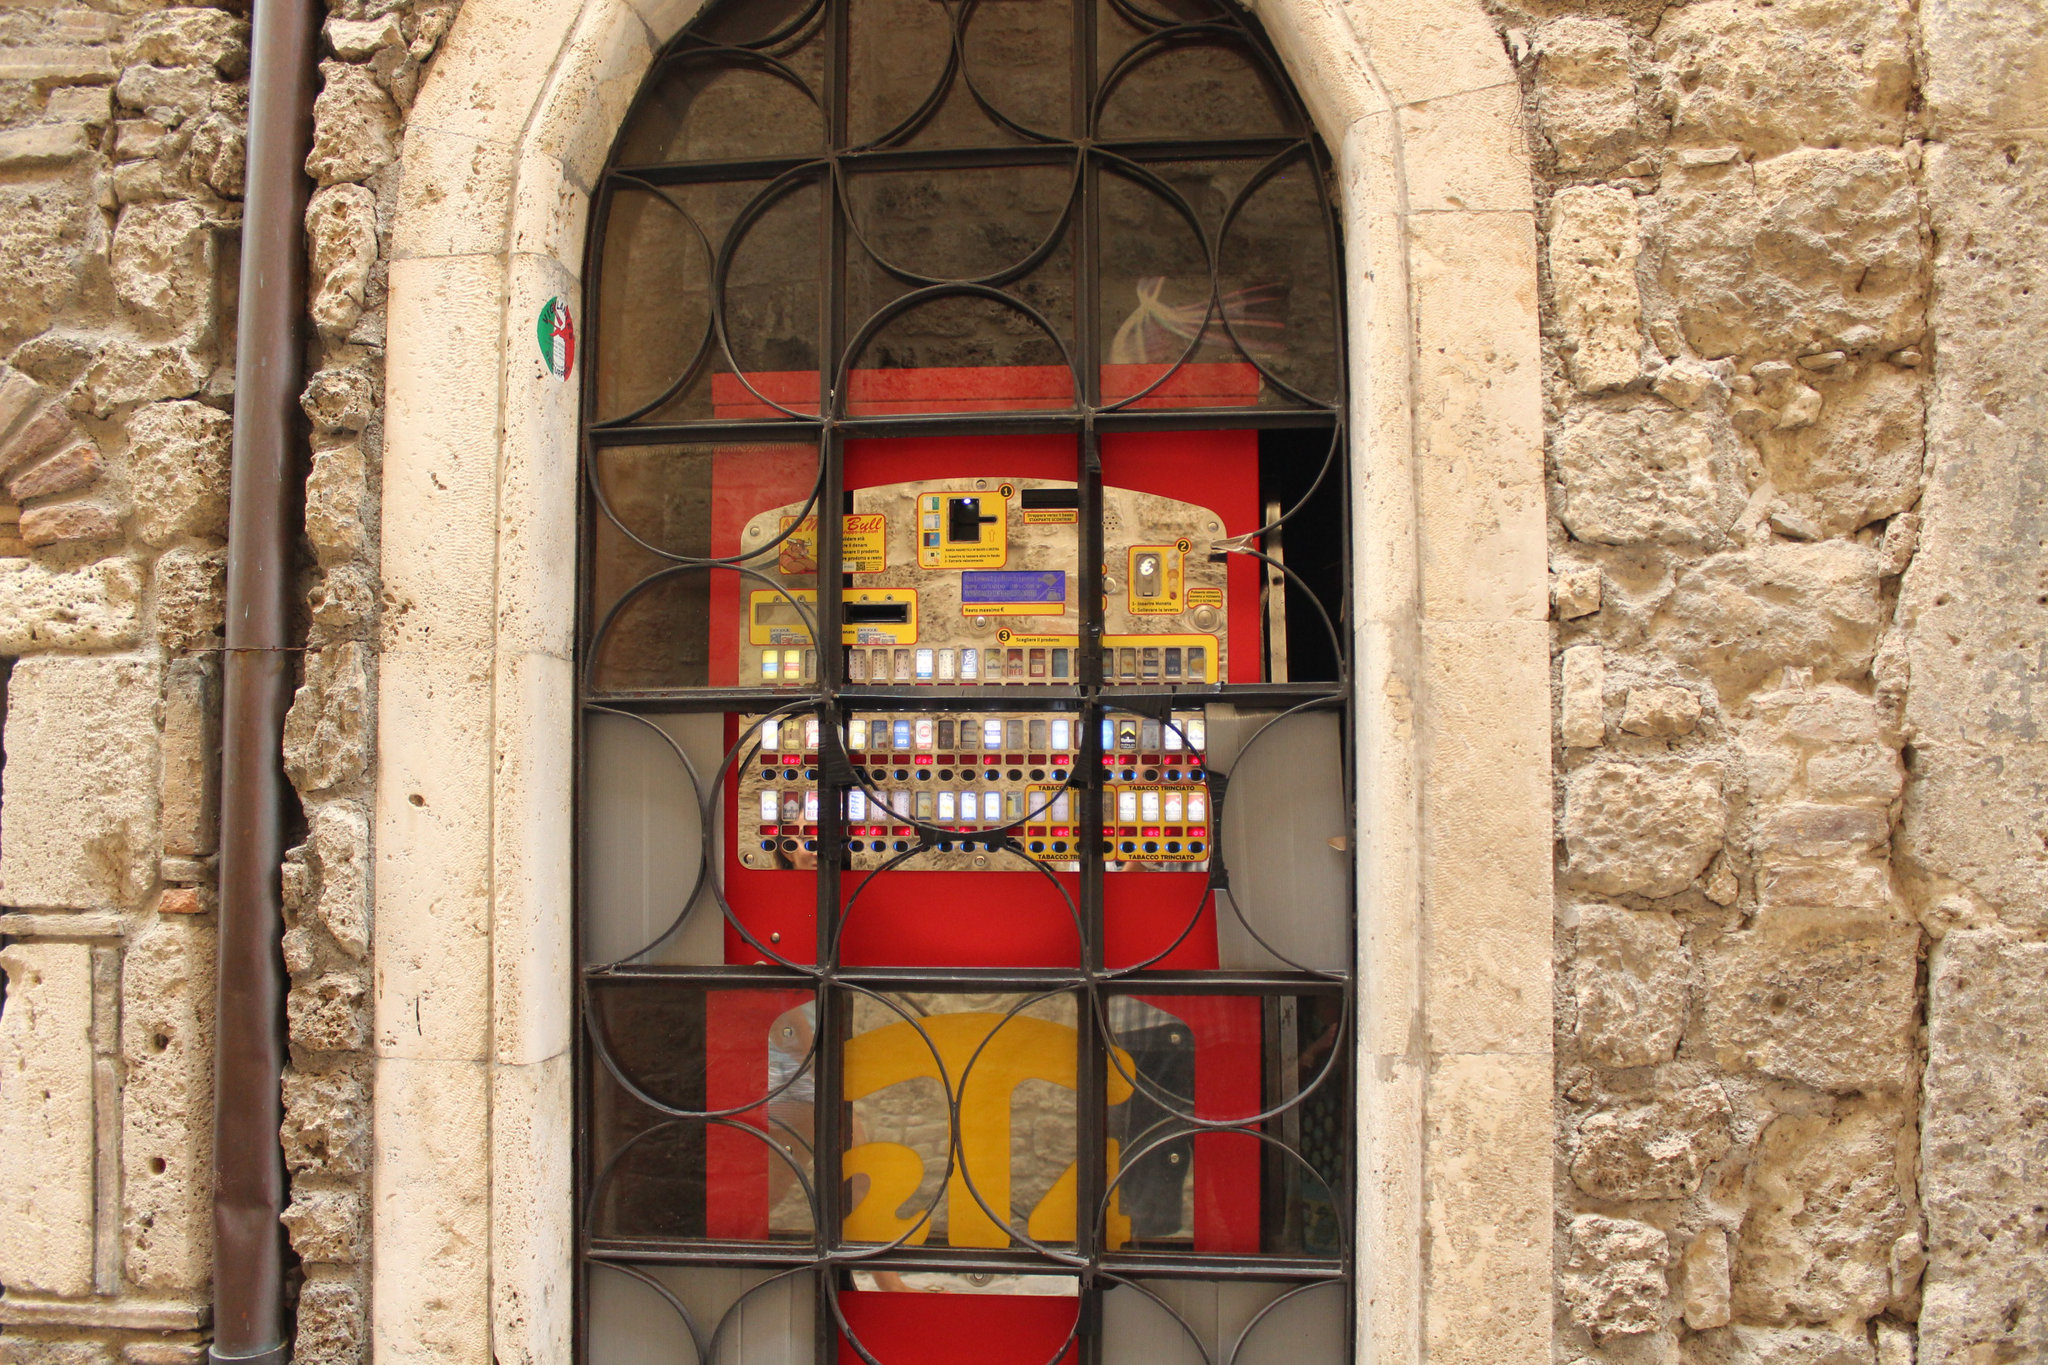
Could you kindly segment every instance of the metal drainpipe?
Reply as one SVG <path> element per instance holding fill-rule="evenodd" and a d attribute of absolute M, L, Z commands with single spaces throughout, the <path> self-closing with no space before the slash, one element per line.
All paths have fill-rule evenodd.
<path fill-rule="evenodd" d="M 212 1361 L 281 1365 L 287 1356 L 282 1212 L 287 1188 L 279 1137 L 285 1041 L 280 874 L 286 784 L 282 768 L 282 731 L 291 693 L 288 638 L 292 546 L 299 523 L 295 492 L 305 325 L 303 228 L 319 25 L 318 0 L 257 0 L 253 7 L 249 121 L 237 332 L 224 664 L 215 1089 L 215 1253 Z"/>

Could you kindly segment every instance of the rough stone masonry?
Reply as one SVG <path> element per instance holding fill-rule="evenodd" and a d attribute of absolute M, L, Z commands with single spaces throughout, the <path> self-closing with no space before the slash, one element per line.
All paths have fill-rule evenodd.
<path fill-rule="evenodd" d="M 1629 1365 L 1997 1365 L 2048 1357 L 2048 657 L 2048 399 L 2043 390 L 2048 280 L 2048 9 L 2035 0 L 1494 0 L 1497 33 L 1519 68 L 1543 234 L 1557 742 L 1557 1358 Z M 207 1333 L 212 866 L 232 317 L 248 56 L 244 7 L 16 0 L 0 8 L 0 652 L 7 660 L 0 947 L 0 1365 L 197 1365 Z M 304 1264 L 295 1352 L 306 1363 L 353 1365 L 367 1358 L 371 784 L 374 775 L 384 281 L 408 107 L 457 9 L 443 0 L 330 0 L 311 175 L 304 672 L 284 755 L 305 816 L 284 874 L 291 1053 L 281 1139 L 294 1190 L 285 1225 Z"/>

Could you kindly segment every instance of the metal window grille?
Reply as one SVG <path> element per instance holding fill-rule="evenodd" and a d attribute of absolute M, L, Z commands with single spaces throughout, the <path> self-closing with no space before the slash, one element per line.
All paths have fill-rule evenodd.
<path fill-rule="evenodd" d="M 878 869 L 852 869 L 838 801 L 817 810 L 814 944 L 757 938 L 727 902 L 718 863 L 733 784 L 762 748 L 752 717 L 818 724 L 818 789 L 887 798 L 847 741 L 850 720 L 869 711 L 950 715 L 988 706 L 1074 719 L 1080 756 L 1059 785 L 1086 831 L 1103 827 L 1102 720 L 1140 714 L 1174 730 L 1186 705 L 1225 701 L 1264 717 L 1238 747 L 1238 766 L 1293 716 L 1349 713 L 1342 277 L 1326 156 L 1263 34 L 1235 5 L 1196 0 L 727 0 L 661 52 L 594 193 L 586 283 L 578 662 L 579 886 L 606 862 L 605 822 L 629 818 L 696 854 L 645 876 L 660 914 L 639 942 L 597 941 L 578 891 L 578 1357 L 899 1363 L 849 1316 L 850 1295 L 881 1277 L 934 1277 L 1072 1302 L 1041 1359 L 1251 1364 L 1298 1353 L 1296 1309 L 1328 1300 L 1349 1358 L 1353 986 L 1348 910 L 1337 960 L 1244 970 L 1179 970 L 1105 949 L 1105 849 L 1088 838 L 1067 881 L 1022 854 L 1019 818 L 969 831 L 901 814 L 915 835 Z M 876 438 L 1046 435 L 1072 440 L 1079 568 L 1104 560 L 1105 443 L 1126 432 L 1254 431 L 1291 494 L 1226 551 L 1251 558 L 1318 678 L 1178 688 L 1115 685 L 1103 673 L 1099 595 L 1080 593 L 1078 678 L 1069 685 L 919 685 L 849 677 L 840 649 L 822 648 L 802 686 L 717 678 L 704 659 L 717 593 L 776 592 L 821 644 L 842 638 L 846 579 L 821 571 L 813 601 L 785 592 L 773 568 L 792 527 L 761 546 L 725 552 L 702 532 L 711 462 L 748 450 L 800 471 L 804 515 L 847 506 L 847 442 Z M 864 893 L 937 845 L 969 836 L 1073 919 L 1074 961 L 1058 969 L 856 965 L 841 950 Z M 1072 1017 L 1073 1227 L 1040 1236 L 974 1171 L 963 1101 L 1002 1032 Z M 861 1021 L 905 1027 L 936 1070 L 944 1177 L 923 1171 L 896 1236 L 849 1235 L 847 1219 L 881 1175 L 841 1176 L 842 1154 L 861 1140 L 845 1062 Z M 1177 1223 L 1189 1186 L 1138 1174 L 1225 1149 L 1256 1154 L 1260 1223 L 1225 1252 L 1142 1230 Z M 1202 1098 L 1166 1002 L 1253 1001 L 1264 1081 L 1235 1107 Z M 760 1093 L 722 1100 L 698 1053 L 735 999 L 811 1035 L 765 1057 Z M 1217 848 L 1190 915 L 1230 913 L 1260 945 L 1260 907 L 1238 904 L 1222 844 L 1226 816 L 1256 837 L 1269 812 L 1230 803 L 1227 773 L 1203 769 Z M 785 1217 L 737 1235 L 714 1226 L 722 1159 L 766 1147 Z M 596 800 L 591 769 L 599 730 L 640 735 L 667 768 L 663 798 Z M 957 369 L 949 396 L 893 406 L 883 398 L 892 369 Z M 701 921 L 746 943 L 755 962 L 732 966 L 669 950 Z M 984 1034 L 962 1054 L 924 1007 L 978 1001 Z M 1001 1232 L 1002 1246 L 935 1244 L 936 1218 L 972 1221 L 969 1201 Z M 1185 378 L 1207 362 L 1255 372 L 1253 388 L 1189 399 Z M 1285 530 L 1314 534 L 1331 568 L 1312 583 L 1276 552 Z M 816 516 L 816 564 L 843 563 L 841 518 Z M 977 1360 L 1002 1343 L 989 1336 L 916 1357 Z M 1038 377 L 1024 395 L 979 379 L 1024 370 Z M 962 1332 L 1000 1334 L 1004 1319 L 967 1316 Z M 1348 764 L 1337 800 L 1351 829 Z M 962 203 L 985 209 L 964 237 Z M 639 502 L 617 493 L 630 467 Z"/>

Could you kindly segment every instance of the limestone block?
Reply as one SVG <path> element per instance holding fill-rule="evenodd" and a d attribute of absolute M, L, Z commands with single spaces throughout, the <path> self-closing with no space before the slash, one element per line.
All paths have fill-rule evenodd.
<path fill-rule="evenodd" d="M 212 1040 L 215 999 L 214 931 L 211 922 L 173 915 L 157 920 L 132 939 L 123 963 L 121 1025 L 125 1079 L 122 1092 L 122 1225 L 125 1274 L 139 1287 L 156 1290 L 202 1291 L 210 1281 L 212 1234 Z"/>
<path fill-rule="evenodd" d="M 1658 1091 L 1648 1102 L 1595 1112 L 1582 1121 L 1572 1141 L 1570 1168 L 1571 1179 L 1580 1189 L 1599 1198 L 1617 1200 L 1678 1199 L 1697 1189 L 1708 1167 L 1730 1150 L 1730 1105 L 1718 1085 L 1703 1085 Z"/>
<path fill-rule="evenodd" d="M 1795 802 L 1770 807 L 1760 814 L 1752 848 L 1757 859 L 1772 863 L 1798 859 L 1817 861 L 1870 852 L 1882 848 L 1890 837 L 1890 822 L 1884 812 L 1866 807 L 1805 802 Z"/>
<path fill-rule="evenodd" d="M 103 83 L 113 79 L 115 71 L 105 50 L 90 47 L 68 46 L 29 46 L 9 47 L 0 58 L 0 80 L 31 81 L 56 84 L 73 83 Z"/>
<path fill-rule="evenodd" d="M 1601 743 L 1605 735 L 1604 696 L 1605 672 L 1603 651 L 1600 645 L 1582 645 L 1567 649 L 1563 655 L 1561 677 L 1561 724 L 1563 743 L 1569 747 L 1594 747 Z"/>
<path fill-rule="evenodd" d="M 114 233 L 112 259 L 114 288 L 121 302 L 150 321 L 172 332 L 209 327 L 217 311 L 218 264 L 214 230 L 201 207 L 188 201 L 131 206 L 123 212 Z"/>
<path fill-rule="evenodd" d="M 1641 374 L 1641 305 L 1635 275 L 1640 246 L 1636 196 L 1627 189 L 1577 186 L 1560 190 L 1551 202 L 1548 256 L 1555 317 L 1564 334 L 1572 380 L 1580 392 L 1595 393 L 1621 388 Z"/>
<path fill-rule="evenodd" d="M 1691 733 L 1696 727 L 1704 709 L 1698 696 L 1692 689 L 1673 686 L 1634 687 L 1628 692 L 1620 725 L 1624 732 L 1640 736 L 1675 737 Z"/>
<path fill-rule="evenodd" d="M 72 416 L 60 401 L 50 401 L 24 418 L 0 444 L 0 468 L 10 472 L 28 465 L 46 454 L 79 438 Z"/>
<path fill-rule="evenodd" d="M 293 1358 L 303 1365 L 361 1365 L 367 1358 L 368 1322 L 361 1294 L 354 1282 L 322 1278 L 308 1281 L 300 1293 Z"/>
<path fill-rule="evenodd" d="M 1780 543 L 1713 556 L 1684 574 L 1650 624 L 1651 637 L 1664 652 L 1711 675 L 1725 701 L 1751 692 L 1774 671 L 1790 666 L 1811 669 L 1817 678 L 1855 677 L 1869 670 L 1883 622 L 1876 553 L 1868 547 L 1842 540 L 1809 545 Z"/>
<path fill-rule="evenodd" d="M 1913 1332 L 1882 1321 L 1877 1325 L 1876 1338 L 1876 1365 L 1915 1365 L 1915 1344 Z"/>
<path fill-rule="evenodd" d="M 285 724 L 284 745 L 287 771 L 302 794 L 325 790 L 357 779 L 367 768 L 371 731 L 367 712 L 369 685 L 361 645 L 349 642 L 306 654 L 306 681 L 298 690 Z"/>
<path fill-rule="evenodd" d="M 334 802 L 321 805 L 313 821 L 312 848 L 319 862 L 320 880 L 318 916 L 338 945 L 353 957 L 363 959 L 368 951 L 368 819 L 364 811 L 353 803 Z"/>
<path fill-rule="evenodd" d="M 310 1073 L 290 1070 L 283 1079 L 284 1120 L 281 1133 L 287 1167 L 293 1171 L 338 1176 L 358 1176 L 368 1168 L 370 1098 L 361 1076 L 349 1071 Z"/>
<path fill-rule="evenodd" d="M 1747 1326 L 1732 1327 L 1726 1359 L 1730 1365 L 1875 1365 L 1875 1351 L 1869 1339 L 1862 1334 L 1800 1328 L 1777 1329 Z"/>
<path fill-rule="evenodd" d="M 1678 91 L 1672 131 L 1674 141 L 1695 146 L 1741 145 L 1762 156 L 1801 146 L 1896 145 L 1905 135 L 1905 115 L 1913 90 L 1913 8 L 1900 0 L 1843 6 L 1828 0 L 1790 0 L 1766 5 L 1755 0 L 1710 0 L 1667 11 L 1653 38 L 1658 62 L 1667 64 Z"/>
<path fill-rule="evenodd" d="M 318 430 L 325 432 L 356 432 L 362 430 L 375 411 L 374 383 L 368 374 L 355 366 L 333 366 L 316 373 L 301 396 L 301 406 Z"/>
<path fill-rule="evenodd" d="M 0 848 L 0 898 L 14 907 L 85 908 L 127 905 L 149 890 L 157 865 L 159 665 L 144 660 L 39 656 L 18 661 L 8 688 L 6 783 L 4 789 L 5 846 Z"/>
<path fill-rule="evenodd" d="M 1660 1327 L 1666 1291 L 1665 1266 L 1669 1256 L 1668 1240 L 1663 1230 L 1642 1222 L 1584 1214 L 1571 1220 L 1567 1256 L 1558 1288 L 1573 1318 L 1598 1340 L 1620 1335 L 1638 1335 Z"/>
<path fill-rule="evenodd" d="M 287 997 L 288 1034 L 295 1044 L 318 1052 L 358 1051 L 364 1047 L 368 1038 L 367 991 L 364 982 L 355 975 L 333 972 L 292 988 Z"/>
<path fill-rule="evenodd" d="M 26 545 L 38 548 L 62 544 L 87 544 L 116 539 L 121 536 L 120 520 L 112 510 L 96 503 L 70 502 L 61 504 L 34 506 L 23 510 L 19 524 L 19 534 Z"/>
<path fill-rule="evenodd" d="M 227 519 L 228 471 L 232 423 L 230 414 L 198 402 L 182 401 L 147 404 L 130 417 L 129 476 L 136 504 L 135 530 L 149 544 L 161 546 L 183 537 L 225 537 Z"/>
<path fill-rule="evenodd" d="M 1702 872 L 1721 847 L 1726 825 L 1722 764 L 1714 762 L 1665 762 L 1640 764 L 1601 762 L 1583 766 L 1568 776 L 1563 831 L 1571 883 L 1601 895 L 1638 894 L 1661 898 L 1682 891 Z"/>
<path fill-rule="evenodd" d="M 369 493 L 365 463 L 360 446 L 352 443 L 315 452 L 306 488 L 305 531 L 322 566 L 331 566 L 354 558 L 363 552 L 365 539 L 364 516 Z"/>
<path fill-rule="evenodd" d="M 1831 386 L 1820 422 L 1797 430 L 1769 429 L 1758 435 L 1765 466 L 1784 506 L 1828 536 L 1846 534 L 1910 508 L 1919 499 L 1924 450 L 1922 382 L 1915 373 L 1886 365 L 1871 366 L 1844 385 Z"/>
<path fill-rule="evenodd" d="M 1646 542 L 1719 548 L 1748 498 L 1740 444 L 1724 412 L 1713 407 L 1688 412 L 1655 400 L 1635 400 L 1620 404 L 1589 405 L 1571 410 L 1557 427 L 1552 457 L 1563 494 L 1558 516 L 1577 539 L 1621 546 Z"/>
<path fill-rule="evenodd" d="M 217 788 L 219 764 L 218 699 L 215 666 L 209 660 L 175 659 L 167 665 L 161 751 L 161 821 L 163 850 L 166 856 L 203 857 L 215 851 L 217 828 Z"/>
<path fill-rule="evenodd" d="M 81 944 L 15 943 L 0 950 L 0 968 L 8 975 L 5 1008 L 0 1014 L 0 1150 L 8 1155 L 0 1167 L 0 1277 L 9 1288 L 78 1297 L 93 1290 L 94 1151 L 93 990 L 90 947 Z"/>
<path fill-rule="evenodd" d="M 43 331 L 77 295 L 81 282 L 106 248 L 104 222 L 82 180 L 38 178 L 0 186 L 0 258 L 9 262 L 9 287 L 0 293 L 0 341 L 10 348 Z"/>
<path fill-rule="evenodd" d="M 217 642 L 225 620 L 225 549 L 203 550 L 179 545 L 158 558 L 155 570 L 157 636 L 167 650 L 183 651 L 201 648 Z"/>
<path fill-rule="evenodd" d="M 1911 1175 L 1911 1125 L 1897 1107 L 1866 1100 L 1844 1100 L 1830 1113 L 1780 1115 L 1762 1132 L 1750 1174 L 1750 1207 L 1738 1242 L 1732 1294 L 1733 1313 L 1743 1321 L 1781 1325 L 1826 1323 L 1875 1316 L 1890 1299 L 1889 1255 L 1892 1244 L 1910 1225 L 1911 1215 L 1901 1198 L 1901 1184 Z"/>
<path fill-rule="evenodd" d="M 1719 1227 L 1708 1227 L 1692 1239 L 1682 1258 L 1679 1290 L 1682 1313 L 1687 1325 L 1696 1331 L 1726 1326 L 1730 1323 L 1731 1261 L 1727 1234 Z"/>
<path fill-rule="evenodd" d="M 2000 931 L 1959 929 L 1949 932 L 1931 957 L 1920 1188 L 1926 1220 L 1928 1262 L 1919 1317 L 1923 1361 L 1963 1362 L 2004 1353 L 2043 1329 L 2041 1287 L 2048 1284 L 2048 1248 L 2040 1222 L 2041 1173 L 2048 1170 L 2048 1126 L 2041 1115 L 2048 1074 L 2048 943 L 2020 941 Z"/>
<path fill-rule="evenodd" d="M 18 1332 L 0 1335 L 0 1365 L 114 1365 L 120 1360 L 111 1344 L 105 1341 L 52 1339 Z"/>
<path fill-rule="evenodd" d="M 1923 330 L 1926 269 L 1913 177 L 1899 151 L 1797 150 L 1758 163 L 1668 169 L 1658 194 L 1662 253 L 1661 280 L 1677 302 L 1685 338 L 1702 356 L 1797 356 L 1829 349 L 1890 352 L 1913 342 Z"/>
<path fill-rule="evenodd" d="M 125 68 L 115 86 L 116 97 L 124 107 L 144 112 L 151 119 L 172 127 L 206 112 L 221 84 L 218 75 L 210 69 L 199 67 L 163 67 L 142 63 Z"/>
<path fill-rule="evenodd" d="M 1552 578 L 1552 601 L 1558 620 L 1574 620 L 1600 611 L 1602 593 L 1600 571 L 1596 565 L 1580 568 L 1561 569 Z"/>
<path fill-rule="evenodd" d="M 1580 908 L 1571 982 L 1576 1008 L 1576 1036 L 1582 1058 L 1604 1066 L 1623 1067 L 1653 1065 L 1673 1059 L 1689 1014 L 1691 958 L 1679 922 L 1669 914 L 1590 904 Z"/>
<path fill-rule="evenodd" d="M 1771 728 L 1772 737 L 1808 745 L 1870 742 L 1880 738 L 1880 724 L 1875 700 L 1869 695 L 1843 684 L 1824 683 L 1817 685 L 1786 687 L 1759 694 L 1751 699 L 1751 711 Z"/>
<path fill-rule="evenodd" d="M 360 1260 L 365 1246 L 365 1199 L 361 1192 L 353 1189 L 298 1190 L 282 1216 L 293 1247 L 303 1260 L 310 1262 L 352 1264 Z"/>
<path fill-rule="evenodd" d="M 126 559 L 108 559 L 71 571 L 54 570 L 32 560 L 0 557 L 0 652 L 15 654 L 47 648 L 78 649 L 115 648 L 134 643 L 139 633 L 141 578 L 135 563 Z"/>
<path fill-rule="evenodd" d="M 1911 924 L 1843 915 L 1839 912 L 1786 908 L 1760 917 L 1752 929 L 1728 935 L 1704 953 L 1707 981 L 1705 1029 L 1718 1063 L 1731 1070 L 1756 1070 L 1822 1089 L 1842 1091 L 1893 1091 L 1910 1084 L 1917 998 L 1918 930 Z"/>
<path fill-rule="evenodd" d="M 366 61 L 384 47 L 403 47 L 405 42 L 396 18 L 387 14 L 374 19 L 357 21 L 329 17 L 323 28 L 323 36 L 334 55 L 348 61 Z"/>
<path fill-rule="evenodd" d="M 1559 171 L 1602 169 L 1619 164 L 1635 152 L 1640 140 L 1630 33 L 1621 23 L 1570 14 L 1545 24 L 1535 33 L 1537 106 L 1543 133 L 1551 145 Z"/>
<path fill-rule="evenodd" d="M 123 404 L 191 396 L 200 391 L 213 371 L 216 343 L 210 330 L 178 341 L 140 342 L 120 336 L 96 338 L 99 353 L 83 379 L 83 388 L 90 397 L 96 413 L 106 417 Z"/>
<path fill-rule="evenodd" d="M 139 17 L 130 32 L 126 55 L 129 62 L 144 62 L 163 67 L 209 67 L 231 79 L 247 71 L 249 24 L 231 14 L 211 8 L 169 8 Z"/>
<path fill-rule="evenodd" d="M 322 185 L 365 179 L 396 158 L 399 115 L 395 106 L 368 69 L 345 62 L 323 61 L 320 66 L 324 86 L 315 101 L 313 145 L 306 162 L 306 172 Z"/>
<path fill-rule="evenodd" d="M 373 575 L 360 563 L 341 563 L 328 568 L 309 591 L 308 601 L 313 620 L 336 635 L 350 634 L 369 625 L 376 608 L 376 589 Z"/>
<path fill-rule="evenodd" d="M 10 130 L 0 134 L 0 169 L 19 170 L 62 165 L 87 155 L 93 149 L 85 123 L 55 123 Z"/>
<path fill-rule="evenodd" d="M 1424 1325 L 1430 1359 L 1444 1365 L 1547 1359 L 1552 1327 L 1553 1259 L 1550 1057 L 1494 1054 L 1438 1057 L 1429 1081 L 1424 1213 L 1431 1245 Z"/>
<path fill-rule="evenodd" d="M 237 116 L 216 112 L 197 119 L 190 126 L 190 138 L 180 165 L 183 173 L 189 180 L 207 185 L 225 197 L 238 198 L 245 192 L 247 144 L 245 128 Z"/>
<path fill-rule="evenodd" d="M 1761 869 L 1758 879 L 1761 909 L 1768 911 L 1788 907 L 1843 911 L 1866 910 L 1886 910 L 1891 904 L 1889 866 L 1883 857 L 1860 859 L 1839 859 L 1813 864 L 1774 864 Z"/>
<path fill-rule="evenodd" d="M 317 326 L 330 340 L 346 336 L 360 317 L 369 276 L 378 254 L 375 197 L 365 188 L 353 184 L 331 186 L 314 195 L 307 208 L 306 223 L 314 285 L 310 311 Z"/>

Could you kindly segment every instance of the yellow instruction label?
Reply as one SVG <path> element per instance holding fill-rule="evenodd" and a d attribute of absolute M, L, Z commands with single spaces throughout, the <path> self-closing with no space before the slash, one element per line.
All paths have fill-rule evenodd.
<path fill-rule="evenodd" d="M 843 519 L 842 544 L 842 572 L 850 574 L 881 573 L 886 567 L 886 520 L 883 514 L 848 514 Z M 817 519 L 814 515 L 806 518 L 779 546 L 778 569 L 784 575 L 815 574 L 817 570 Z M 779 517 L 778 532 L 787 532 L 797 522 L 793 516 Z"/>
<path fill-rule="evenodd" d="M 1028 525 L 1053 525 L 1076 524 L 1078 520 L 1078 510 L 1070 508 L 1038 508 L 1021 510 L 1019 515 L 1022 523 Z"/>

